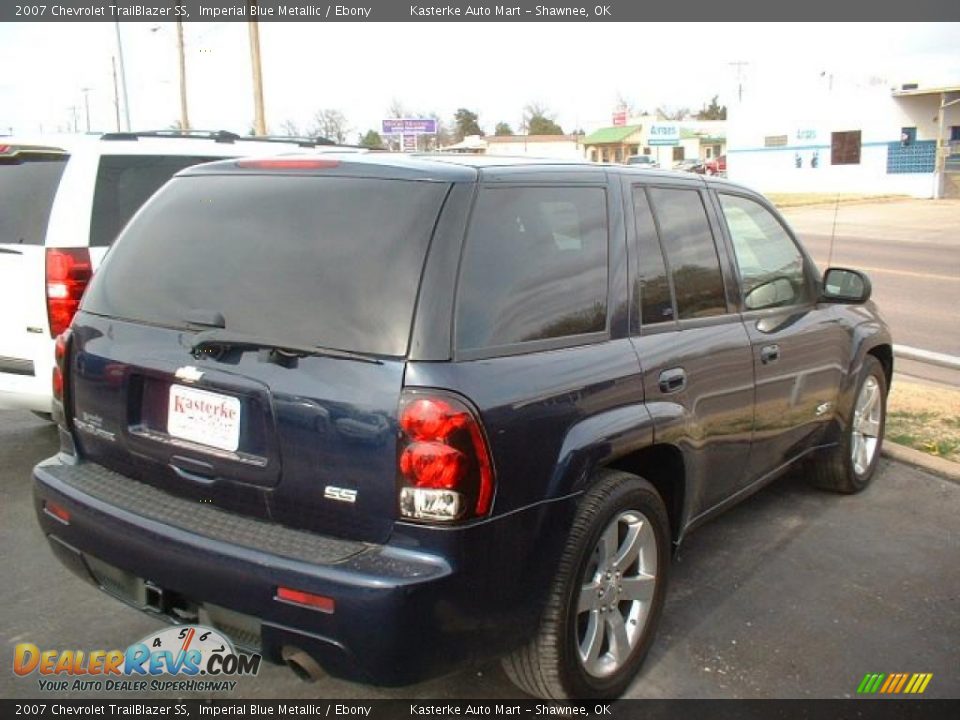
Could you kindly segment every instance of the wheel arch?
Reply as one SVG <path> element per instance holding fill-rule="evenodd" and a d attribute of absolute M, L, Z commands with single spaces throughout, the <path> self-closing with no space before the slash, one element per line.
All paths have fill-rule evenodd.
<path fill-rule="evenodd" d="M 682 535 L 682 529 L 685 522 L 686 481 L 685 463 L 682 452 L 676 446 L 662 443 L 655 443 L 614 459 L 606 464 L 606 468 L 623 471 L 643 478 L 654 486 L 666 506 L 672 540 L 677 545 Z"/>

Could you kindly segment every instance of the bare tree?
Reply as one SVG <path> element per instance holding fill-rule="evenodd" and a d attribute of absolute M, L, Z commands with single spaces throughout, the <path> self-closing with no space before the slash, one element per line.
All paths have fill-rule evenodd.
<path fill-rule="evenodd" d="M 659 106 L 656 111 L 656 114 L 659 120 L 676 121 L 682 120 L 690 116 L 690 109 L 685 107 L 675 108 L 668 106 Z"/>
<path fill-rule="evenodd" d="M 303 133 L 299 125 L 294 121 L 288 119 L 283 121 L 280 125 L 281 132 L 285 135 L 292 137 L 303 137 Z"/>
<path fill-rule="evenodd" d="M 317 136 L 327 138 L 339 144 L 344 144 L 351 129 L 348 123 L 346 117 L 340 110 L 328 108 L 318 110 L 315 114 L 307 133 L 310 137 Z"/>

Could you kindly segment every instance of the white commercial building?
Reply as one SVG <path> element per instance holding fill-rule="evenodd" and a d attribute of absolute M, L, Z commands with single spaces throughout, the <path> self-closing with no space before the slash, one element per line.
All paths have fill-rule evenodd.
<path fill-rule="evenodd" d="M 800 192 L 870 194 L 900 194 L 923 198 L 960 194 L 960 98 L 960 86 L 927 89 L 909 84 L 893 89 L 882 83 L 842 84 L 830 78 L 808 89 L 792 88 L 790 92 L 765 92 L 760 88 L 749 88 L 742 101 L 729 107 L 727 163 L 728 177 L 766 192 Z"/>

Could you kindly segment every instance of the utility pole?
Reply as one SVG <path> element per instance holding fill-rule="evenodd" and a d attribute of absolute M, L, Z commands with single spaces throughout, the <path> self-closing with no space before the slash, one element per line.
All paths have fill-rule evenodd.
<path fill-rule="evenodd" d="M 946 109 L 960 102 L 960 98 L 947 101 L 947 92 L 941 92 L 937 121 L 938 126 L 937 135 L 935 161 L 935 170 L 936 184 L 934 196 L 937 200 L 944 197 L 946 178 L 946 161 L 949 154 L 949 146 L 946 136 Z"/>
<path fill-rule="evenodd" d="M 176 23 L 179 64 L 180 96 L 180 120 L 181 130 L 186 131 L 190 130 L 187 106 L 186 71 L 183 35 L 183 25 L 181 20 L 177 20 Z"/>
<path fill-rule="evenodd" d="M 120 118 L 119 101 L 117 81 L 116 58 L 111 56 L 112 75 L 115 112 L 116 130 L 119 133 L 121 128 L 120 123 Z"/>
<path fill-rule="evenodd" d="M 124 104 L 124 111 L 126 131 L 129 132 L 131 129 L 130 117 L 129 98 L 126 76 L 122 42 L 119 25 L 119 22 L 114 22 L 118 49 L 118 56 L 120 68 L 120 77 L 123 94 Z"/>
<path fill-rule="evenodd" d="M 733 62 L 729 62 L 728 65 L 736 67 L 738 90 L 738 102 L 742 102 L 742 68 L 750 64 L 749 62 L 743 61 L 735 61 Z"/>
<path fill-rule="evenodd" d="M 88 134 L 91 130 L 90 112 L 89 99 L 89 94 L 90 88 L 85 87 L 80 89 L 82 90 L 84 97 L 85 113 L 86 127 L 86 131 Z"/>
<path fill-rule="evenodd" d="M 264 109 L 258 23 L 254 20 L 249 20 L 248 24 L 253 80 L 255 115 L 254 130 L 257 135 L 266 135 L 265 115 Z M 248 0 L 248 14 L 252 17 L 257 6 L 257 0 Z"/>

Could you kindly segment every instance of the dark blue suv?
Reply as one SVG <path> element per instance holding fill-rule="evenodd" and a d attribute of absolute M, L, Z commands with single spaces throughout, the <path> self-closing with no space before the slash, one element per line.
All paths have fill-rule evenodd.
<path fill-rule="evenodd" d="M 507 673 L 524 691 L 544 697 L 613 697 L 625 691 L 653 641 L 666 591 L 671 551 L 690 529 L 794 467 L 828 490 L 851 493 L 867 486 L 879 456 L 892 363 L 890 334 L 869 299 L 870 281 L 855 270 L 833 269 L 822 275 L 764 197 L 726 181 L 615 166 L 385 155 L 297 156 L 212 163 L 179 173 L 134 217 L 94 278 L 70 330 L 58 338 L 55 380 L 61 451 L 35 469 L 36 510 L 51 547 L 66 565 L 113 596 L 174 623 L 206 621 L 245 647 L 312 677 L 323 671 L 377 683 L 400 684 L 447 672 L 460 664 L 502 656 Z"/>

